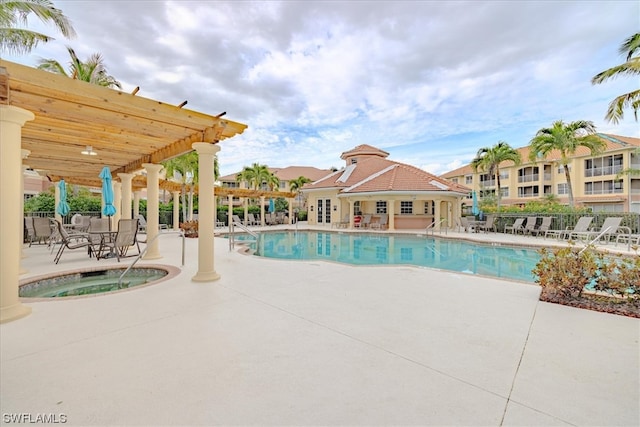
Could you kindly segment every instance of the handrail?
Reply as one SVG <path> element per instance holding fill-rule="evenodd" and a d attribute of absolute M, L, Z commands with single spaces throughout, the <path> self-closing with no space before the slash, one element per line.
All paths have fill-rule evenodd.
<path fill-rule="evenodd" d="M 160 235 L 173 234 L 179 234 L 182 238 L 182 262 L 181 266 L 184 266 L 185 262 L 185 235 L 183 230 L 171 230 L 167 231 L 160 232 L 149 241 L 146 242 L 147 244 L 145 248 L 139 253 L 131 264 L 120 276 L 118 282 L 118 288 L 121 288 L 122 281 L 124 277 L 132 268 L 143 255 L 145 254 L 149 247 L 149 244 L 156 240 Z"/>
<path fill-rule="evenodd" d="M 426 228 L 425 232 L 428 236 L 429 232 L 430 228 L 433 236 L 435 232 L 435 227 L 447 221 L 447 219 L 446 218 L 442 218 L 440 221 L 429 224 Z M 440 233 L 442 233 L 442 229 L 439 229 Z M 446 233 L 446 228 L 445 230 L 445 235 Z"/>
<path fill-rule="evenodd" d="M 600 232 L 597 236 L 582 249 L 579 252 L 579 254 L 581 254 L 590 246 L 596 242 L 606 233 L 613 227 L 610 226 Z"/>
<path fill-rule="evenodd" d="M 229 251 L 232 251 L 235 246 L 235 227 L 239 227 L 257 240 L 259 239 L 259 234 L 249 229 L 248 227 L 241 223 L 236 221 L 231 221 L 229 224 L 230 233 L 229 231 Z"/>

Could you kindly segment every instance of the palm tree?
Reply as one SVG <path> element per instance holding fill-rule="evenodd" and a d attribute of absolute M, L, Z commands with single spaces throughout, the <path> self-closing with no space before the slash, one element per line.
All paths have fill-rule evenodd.
<path fill-rule="evenodd" d="M 569 168 L 570 157 L 574 155 L 577 149 L 582 146 L 590 150 L 592 156 L 596 155 L 601 152 L 606 148 L 606 143 L 594 134 L 596 130 L 594 124 L 590 121 L 576 121 L 566 124 L 561 120 L 553 122 L 552 127 L 540 129 L 530 141 L 530 152 L 529 159 L 535 162 L 539 157 L 546 158 L 552 151 L 556 150 L 560 155 L 560 163 L 563 167 L 567 183 L 570 207 L 574 207 L 574 200 L 570 173 Z"/>
<path fill-rule="evenodd" d="M 302 187 L 307 183 L 313 182 L 312 181 L 312 180 L 306 177 L 302 176 L 299 177 L 289 181 L 289 183 L 290 191 L 296 193 L 296 197 L 298 200 L 298 205 L 300 205 L 300 197 L 302 193 L 301 192 Z"/>
<path fill-rule="evenodd" d="M 192 151 L 162 163 L 166 171 L 167 178 L 181 183 L 181 194 L 183 217 L 185 221 L 189 219 L 187 215 L 187 203 L 186 199 L 187 193 L 187 189 L 189 186 L 189 204 L 192 208 L 193 198 L 193 193 L 194 187 L 198 180 L 198 157 L 197 152 Z"/>
<path fill-rule="evenodd" d="M 501 192 L 500 171 L 499 167 L 502 162 L 508 161 L 512 161 L 515 165 L 519 165 L 521 161 L 520 153 L 504 141 L 500 141 L 492 147 L 484 147 L 479 149 L 475 158 L 472 160 L 471 165 L 475 172 L 482 171 L 496 178 L 496 190 L 497 209 L 500 209 Z"/>
<path fill-rule="evenodd" d="M 237 174 L 236 179 L 238 181 L 245 181 L 249 189 L 259 189 L 262 185 L 262 183 L 269 183 L 271 178 L 270 177 L 274 175 L 271 173 L 266 165 L 261 165 L 258 163 L 254 163 L 251 167 L 245 166 L 241 172 Z"/>
<path fill-rule="evenodd" d="M 606 70 L 598 74 L 592 78 L 592 84 L 599 84 L 622 75 L 637 76 L 640 72 L 640 56 L 637 55 L 640 51 L 640 33 L 636 33 L 624 41 L 619 49 L 620 55 L 626 55 L 626 62 Z M 635 120 L 638 121 L 638 110 L 640 107 L 640 90 L 634 90 L 632 92 L 618 96 L 610 103 L 605 118 L 616 125 L 623 117 L 623 109 L 631 107 L 634 113 Z"/>
<path fill-rule="evenodd" d="M 116 87 L 121 90 L 121 83 L 117 81 L 114 77 L 108 74 L 101 54 L 97 53 L 92 54 L 85 63 L 80 60 L 73 49 L 67 46 L 67 49 L 71 58 L 69 69 L 69 73 L 67 73 L 62 65 L 57 60 L 51 59 L 41 59 L 37 68 L 57 74 L 64 75 L 71 78 L 110 88 Z"/>
<path fill-rule="evenodd" d="M 61 34 L 68 38 L 75 37 L 75 31 L 67 17 L 65 17 L 61 10 L 55 8 L 53 4 L 50 0 L 36 0 L 14 1 L 0 0 L 0 52 L 4 52 L 18 54 L 24 54 L 28 53 L 32 50 L 41 42 L 46 43 L 54 39 L 49 36 L 22 28 L 19 28 L 20 25 L 27 25 L 28 15 L 33 14 L 43 22 L 53 24 Z"/>

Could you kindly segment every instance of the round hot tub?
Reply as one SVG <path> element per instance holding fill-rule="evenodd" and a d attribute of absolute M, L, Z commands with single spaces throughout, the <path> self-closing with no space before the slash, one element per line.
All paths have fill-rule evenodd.
<path fill-rule="evenodd" d="M 27 279 L 21 282 L 19 289 L 19 296 L 25 298 L 37 298 L 41 299 L 71 297 L 75 297 L 116 292 L 158 283 L 173 277 L 179 273 L 179 269 L 169 266 L 146 265 L 132 268 L 120 281 L 120 277 L 127 267 L 100 268 L 67 272 L 60 272 L 55 274 Z"/>

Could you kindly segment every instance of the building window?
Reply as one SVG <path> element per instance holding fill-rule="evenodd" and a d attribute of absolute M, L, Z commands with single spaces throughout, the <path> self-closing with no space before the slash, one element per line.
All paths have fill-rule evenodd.
<path fill-rule="evenodd" d="M 557 194 L 560 195 L 564 195 L 569 193 L 568 186 L 568 184 L 566 183 L 559 183 L 561 184 L 557 184 Z"/>
<path fill-rule="evenodd" d="M 501 187 L 500 190 L 501 197 L 509 197 L 509 188 L 507 187 Z"/>
<path fill-rule="evenodd" d="M 465 178 L 465 184 L 469 185 L 473 183 L 473 176 L 471 175 L 466 175 Z"/>
<path fill-rule="evenodd" d="M 453 183 L 456 183 L 457 185 L 458 181 L 458 178 L 451 178 L 451 180 L 449 180 Z"/>
<path fill-rule="evenodd" d="M 435 203 L 434 203 L 431 201 L 425 201 L 424 204 L 424 214 L 429 215 L 434 215 L 435 213 Z"/>
<path fill-rule="evenodd" d="M 499 175 L 501 180 L 505 179 L 509 179 L 509 171 L 507 170 L 500 170 L 500 171 Z"/>
<path fill-rule="evenodd" d="M 385 201 L 376 201 L 376 214 L 386 214 L 387 212 L 387 202 Z"/>
<path fill-rule="evenodd" d="M 403 214 L 413 214 L 413 201 L 401 201 L 400 204 L 400 213 Z"/>
<path fill-rule="evenodd" d="M 496 185 L 496 181 L 494 176 L 487 174 L 481 174 L 480 176 L 479 174 L 480 186 L 483 187 L 492 187 Z"/>
<path fill-rule="evenodd" d="M 535 197 L 539 197 L 539 188 L 536 184 L 536 186 L 518 187 L 518 197 L 523 198 Z"/>
<path fill-rule="evenodd" d="M 558 174 L 563 174 L 565 173 L 563 165 L 559 165 L 557 171 Z M 571 165 L 568 165 L 569 172 L 571 172 Z"/>
<path fill-rule="evenodd" d="M 361 202 L 359 201 L 355 201 L 353 207 L 353 214 L 356 215 L 360 215 L 362 211 L 361 210 Z"/>

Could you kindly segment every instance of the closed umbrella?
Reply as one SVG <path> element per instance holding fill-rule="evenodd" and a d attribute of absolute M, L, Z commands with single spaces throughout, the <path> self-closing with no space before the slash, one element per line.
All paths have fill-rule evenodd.
<path fill-rule="evenodd" d="M 271 213 L 275 212 L 275 203 L 273 198 L 270 198 L 269 203 L 269 212 Z"/>
<path fill-rule="evenodd" d="M 112 183 L 112 176 L 109 167 L 105 166 L 102 170 L 99 176 L 102 180 L 102 194 L 104 201 L 105 205 L 102 211 L 103 215 L 110 217 L 116 214 L 116 209 L 113 204 L 114 198 Z M 110 227 L 110 220 L 109 225 Z"/>
<path fill-rule="evenodd" d="M 473 191 L 472 194 L 472 213 L 473 215 L 477 215 L 481 212 L 480 211 L 478 204 L 477 195 L 475 191 Z"/>
<path fill-rule="evenodd" d="M 70 211 L 70 207 L 67 201 L 67 194 L 65 181 L 61 180 L 59 183 L 60 196 L 60 200 L 57 206 L 56 211 L 60 216 L 66 216 Z"/>

